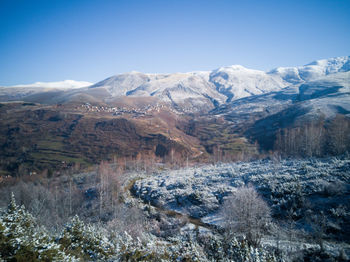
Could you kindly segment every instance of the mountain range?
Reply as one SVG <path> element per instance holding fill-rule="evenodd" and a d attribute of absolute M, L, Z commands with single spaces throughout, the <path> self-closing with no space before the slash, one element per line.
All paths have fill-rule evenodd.
<path fill-rule="evenodd" d="M 192 112 L 209 111 L 218 107 L 235 105 L 234 101 L 247 97 L 263 95 L 273 92 L 280 92 L 279 97 L 287 95 L 291 92 L 298 93 L 300 87 L 300 98 L 306 100 L 325 94 L 331 90 L 325 86 L 341 84 L 341 86 L 349 84 L 349 76 L 345 73 L 350 70 L 350 58 L 347 56 L 315 61 L 304 66 L 294 67 L 279 67 L 268 72 L 249 69 L 239 65 L 218 68 L 212 71 L 166 74 L 148 74 L 137 72 L 126 73 L 113 76 L 94 84 L 70 80 L 50 83 L 39 82 L 29 85 L 19 85 L 12 87 L 0 87 L 0 101 L 21 100 L 51 104 L 81 101 L 96 103 L 112 104 L 124 97 L 138 98 L 151 97 L 158 103 L 163 103 L 173 108 L 179 112 Z M 50 97 L 50 93 L 54 96 Z"/>
<path fill-rule="evenodd" d="M 124 157 L 135 159 L 142 155 L 146 158 L 159 157 L 173 159 L 174 151 L 182 161 L 189 157 L 199 161 L 222 157 L 237 159 L 238 155 L 257 153 L 257 145 L 264 150 L 273 150 L 279 130 L 298 128 L 298 136 L 304 136 L 300 131 L 307 125 L 322 121 L 327 124 L 340 114 L 348 122 L 350 115 L 350 56 L 320 60 L 298 67 L 280 67 L 267 72 L 249 69 L 238 65 L 222 67 L 212 71 L 166 74 L 148 74 L 133 72 L 112 76 L 95 84 L 69 80 L 51 83 L 38 82 L 33 84 L 8 87 L 0 87 L 0 159 L 0 171 L 4 170 L 5 174 L 19 173 L 30 170 L 56 169 L 69 163 L 85 165 L 97 163 L 102 160 Z"/>

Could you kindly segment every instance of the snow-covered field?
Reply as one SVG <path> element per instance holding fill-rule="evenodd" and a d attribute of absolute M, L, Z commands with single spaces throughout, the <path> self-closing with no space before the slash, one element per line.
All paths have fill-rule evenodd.
<path fill-rule="evenodd" d="M 187 168 L 178 170 L 167 170 L 143 177 L 135 182 L 132 190 L 133 194 L 148 204 L 159 207 L 163 210 L 172 210 L 187 216 L 198 218 L 204 223 L 220 227 L 224 224 L 221 209 L 223 202 L 241 186 L 252 184 L 271 208 L 275 227 L 273 232 L 263 239 L 263 246 L 277 246 L 286 252 L 296 252 L 308 248 L 318 249 L 318 243 L 315 239 L 320 221 L 326 221 L 321 233 L 326 251 L 335 255 L 341 250 L 350 251 L 349 242 L 350 200 L 350 160 L 347 156 L 342 158 L 271 160 L 261 160 L 250 162 L 226 163 Z"/>
<path fill-rule="evenodd" d="M 290 160 L 281 160 L 280 162 L 268 160 L 213 165 L 161 172 L 135 182 L 133 189 L 136 196 L 154 205 L 188 214 L 194 217 L 204 217 L 217 211 L 225 198 L 235 192 L 238 187 L 252 183 L 276 211 L 297 195 L 301 195 L 305 197 L 310 197 L 318 195 L 323 196 L 334 187 L 339 193 L 342 189 L 344 194 L 350 190 L 350 160 L 342 160 L 335 158 L 330 159 Z M 329 202 L 332 197 L 328 196 Z"/>

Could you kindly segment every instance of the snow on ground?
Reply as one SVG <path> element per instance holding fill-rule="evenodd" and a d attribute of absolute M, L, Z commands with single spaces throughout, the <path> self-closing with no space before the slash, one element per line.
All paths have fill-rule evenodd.
<path fill-rule="evenodd" d="M 135 182 L 133 189 L 134 194 L 153 205 L 169 209 L 203 219 L 204 222 L 215 223 L 221 219 L 214 216 L 222 203 L 228 196 L 234 193 L 237 188 L 247 184 L 252 183 L 269 203 L 275 212 L 279 210 L 299 194 L 306 197 L 322 196 L 334 186 L 345 191 L 350 190 L 350 160 L 333 158 L 328 159 L 290 160 L 283 160 L 279 162 L 268 160 L 262 160 L 251 162 L 244 162 L 214 165 L 170 171 L 165 171 Z"/>
<path fill-rule="evenodd" d="M 341 250 L 345 250 L 346 254 L 350 254 L 349 236 L 350 198 L 350 159 L 348 155 L 342 158 L 271 160 L 261 160 L 250 162 L 226 163 L 187 168 L 178 170 L 168 170 L 144 176 L 136 181 L 132 189 L 133 194 L 146 203 L 155 206 L 161 207 L 161 210 L 171 210 L 200 219 L 204 223 L 220 228 L 223 224 L 223 218 L 220 212 L 220 207 L 223 202 L 240 187 L 252 183 L 270 207 L 274 216 L 274 225 L 269 235 L 266 235 L 262 241 L 263 247 L 278 247 L 287 254 L 298 253 L 309 248 L 318 250 L 318 245 L 313 239 L 312 229 L 320 218 L 316 215 L 325 214 L 327 223 L 327 235 L 324 241 L 325 250 L 336 257 Z M 293 222 L 289 221 L 285 214 L 292 209 Z M 292 223 L 294 228 L 290 231 L 288 223 Z M 208 230 L 212 227 L 204 227 L 203 230 Z"/>

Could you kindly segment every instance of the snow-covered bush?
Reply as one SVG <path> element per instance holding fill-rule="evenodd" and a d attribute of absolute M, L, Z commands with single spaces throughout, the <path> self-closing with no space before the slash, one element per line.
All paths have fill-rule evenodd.
<path fill-rule="evenodd" d="M 258 246 L 263 235 L 267 233 L 268 227 L 271 222 L 270 209 L 263 199 L 259 196 L 254 187 L 250 185 L 250 186 L 238 188 L 236 192 L 224 202 L 221 212 L 224 220 L 224 227 L 229 240 L 232 235 L 244 235 L 250 245 Z"/>

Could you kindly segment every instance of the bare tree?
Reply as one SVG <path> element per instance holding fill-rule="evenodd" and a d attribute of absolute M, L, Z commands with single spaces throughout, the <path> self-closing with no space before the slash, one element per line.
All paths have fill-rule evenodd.
<path fill-rule="evenodd" d="M 144 232 L 147 225 L 146 219 L 143 214 L 141 210 L 135 207 L 120 206 L 116 207 L 115 217 L 108 222 L 108 227 L 109 231 L 113 234 L 121 234 L 124 232 L 126 232 L 133 237 L 141 237 Z"/>
<path fill-rule="evenodd" d="M 99 166 L 98 168 L 99 188 L 99 216 L 101 219 L 104 207 L 106 204 L 106 199 L 108 199 L 108 189 L 110 174 L 111 176 L 112 171 L 109 164 L 106 162 L 102 161 Z"/>
<path fill-rule="evenodd" d="M 323 150 L 325 142 L 325 137 L 324 120 L 322 116 L 317 121 L 301 126 L 302 127 L 287 128 L 280 130 L 276 133 L 276 138 L 274 146 L 275 150 L 276 150 L 285 155 L 310 156 L 319 156 L 323 155 Z"/>
<path fill-rule="evenodd" d="M 229 240 L 235 235 L 245 236 L 247 240 L 251 245 L 255 246 L 259 245 L 262 237 L 267 231 L 269 223 L 271 222 L 270 209 L 264 201 L 258 194 L 253 186 L 249 185 L 238 189 L 233 195 L 224 202 L 222 212 L 224 219 L 224 224 L 226 232 L 226 236 Z"/>
<path fill-rule="evenodd" d="M 101 162 L 98 169 L 98 180 L 99 186 L 98 190 L 99 206 L 99 214 L 100 218 L 106 213 L 111 213 L 116 212 L 115 209 L 121 197 L 122 177 L 123 171 L 120 167 L 116 166 L 114 170 L 112 168 L 110 164 L 106 162 Z"/>
<path fill-rule="evenodd" d="M 328 135 L 329 137 L 328 141 L 329 149 L 331 153 L 336 155 L 344 153 L 347 149 L 348 151 L 350 147 L 350 120 L 342 115 L 337 115 L 330 123 L 330 125 L 327 131 L 328 131 Z"/>

